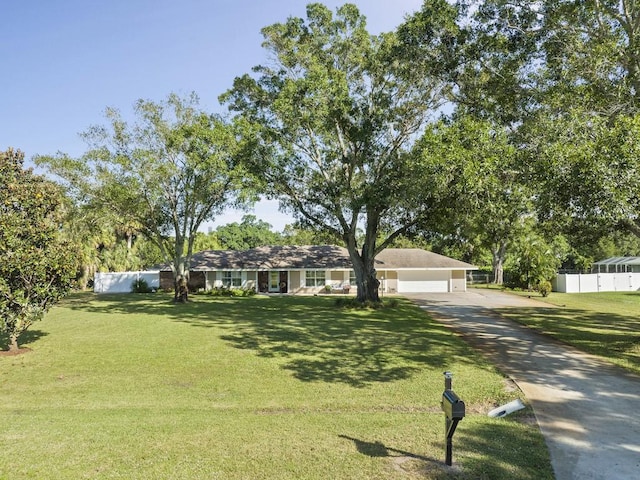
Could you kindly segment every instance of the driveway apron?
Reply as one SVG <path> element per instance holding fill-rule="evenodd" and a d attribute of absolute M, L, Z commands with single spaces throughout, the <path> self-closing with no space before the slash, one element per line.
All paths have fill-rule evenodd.
<path fill-rule="evenodd" d="M 471 345 L 478 349 L 514 380 L 530 402 L 548 446 L 555 475 L 557 480 L 640 480 L 640 378 L 573 348 L 532 331 L 500 316 L 494 310 L 513 307 L 527 307 L 550 308 L 546 303 L 493 290 L 473 289 L 469 292 L 441 294 L 408 294 L 407 296 L 443 323 L 458 333 Z"/>

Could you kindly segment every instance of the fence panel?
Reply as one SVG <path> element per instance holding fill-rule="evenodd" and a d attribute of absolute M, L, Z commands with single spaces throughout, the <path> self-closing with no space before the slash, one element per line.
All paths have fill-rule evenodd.
<path fill-rule="evenodd" d="M 558 274 L 553 284 L 554 291 L 565 293 L 579 293 L 617 291 L 636 291 L 640 290 L 640 273 L 596 273 L 592 274 Z"/>
<path fill-rule="evenodd" d="M 146 281 L 149 286 L 154 289 L 159 289 L 159 271 L 140 271 L 136 272 L 120 272 L 96 273 L 94 277 L 94 293 L 130 293 L 132 289 L 132 284 L 136 281 L 141 279 Z"/>

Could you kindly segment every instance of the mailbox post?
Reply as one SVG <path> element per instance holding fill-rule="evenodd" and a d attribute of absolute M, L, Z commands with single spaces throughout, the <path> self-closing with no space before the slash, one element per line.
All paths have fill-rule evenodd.
<path fill-rule="evenodd" d="M 441 407 L 445 415 L 446 450 L 445 462 L 447 466 L 452 466 L 452 439 L 458 424 L 465 416 L 465 403 L 452 391 L 452 372 L 444 372 L 445 382 L 445 389 L 442 396 Z"/>

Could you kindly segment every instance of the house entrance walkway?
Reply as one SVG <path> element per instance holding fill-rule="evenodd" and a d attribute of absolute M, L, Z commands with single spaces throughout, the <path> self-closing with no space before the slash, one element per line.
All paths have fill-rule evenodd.
<path fill-rule="evenodd" d="M 640 378 L 622 370 L 503 318 L 496 312 L 501 308 L 519 307 L 551 308 L 542 302 L 488 289 L 472 289 L 464 293 L 432 294 L 410 294 L 406 295 L 444 324 L 460 334 L 468 343 L 482 352 L 517 383 L 532 406 L 549 449 L 555 474 L 558 480 L 636 480 L 640 478 Z"/>

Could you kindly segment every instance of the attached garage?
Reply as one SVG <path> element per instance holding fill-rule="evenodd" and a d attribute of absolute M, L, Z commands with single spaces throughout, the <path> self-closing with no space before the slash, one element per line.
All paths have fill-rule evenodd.
<path fill-rule="evenodd" d="M 431 252 L 419 249 L 388 249 L 382 251 L 376 258 L 376 267 L 379 279 L 385 279 L 381 282 L 383 291 L 391 293 L 452 292 L 466 292 L 466 276 L 467 272 L 476 268 L 472 265 Z"/>
<path fill-rule="evenodd" d="M 433 271 L 425 270 L 419 271 L 398 271 L 398 293 L 434 292 L 450 292 L 450 281 L 451 273 L 448 269 L 444 271 L 438 270 Z"/>

